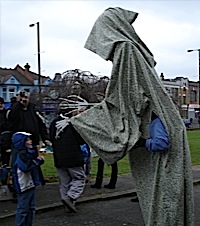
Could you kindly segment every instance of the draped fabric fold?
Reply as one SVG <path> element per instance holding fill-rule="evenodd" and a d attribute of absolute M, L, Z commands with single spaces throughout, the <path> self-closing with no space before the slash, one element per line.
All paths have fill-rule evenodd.
<path fill-rule="evenodd" d="M 96 21 L 86 42 L 85 47 L 102 57 L 103 59 L 112 61 L 113 65 L 110 81 L 108 85 L 105 98 L 102 102 L 90 109 L 76 116 L 71 118 L 71 123 L 84 139 L 108 165 L 122 158 L 128 153 L 130 162 L 130 166 L 137 190 L 139 201 L 145 224 L 150 225 L 171 226 L 194 225 L 193 188 L 190 153 L 187 138 L 186 130 L 179 113 L 165 89 L 154 68 L 156 63 L 151 52 L 136 33 L 132 25 L 138 14 L 130 11 L 119 8 L 108 8 Z M 134 149 L 133 147 L 139 138 L 149 138 L 149 127 L 152 111 L 161 119 L 169 135 L 171 146 L 167 153 L 150 153 L 144 148 L 140 148 Z"/>

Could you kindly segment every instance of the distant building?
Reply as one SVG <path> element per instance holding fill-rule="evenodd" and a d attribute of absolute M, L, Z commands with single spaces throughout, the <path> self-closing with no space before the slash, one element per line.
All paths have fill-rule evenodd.
<path fill-rule="evenodd" d="M 4 98 L 6 106 L 10 104 L 10 99 L 14 96 L 15 96 L 18 91 L 23 89 L 30 93 L 34 90 L 38 90 L 38 82 L 39 78 L 38 74 L 34 73 L 35 72 L 30 71 L 30 66 L 27 62 L 23 69 L 20 65 L 17 65 L 14 69 L 10 68 L 0 68 L 0 96 Z M 41 89 L 46 85 L 47 85 L 52 81 L 50 77 L 41 76 Z"/>
<path fill-rule="evenodd" d="M 199 92 L 199 82 L 189 81 L 188 78 L 181 77 L 177 77 L 173 79 L 165 79 L 163 73 L 161 73 L 160 78 L 163 83 L 164 86 L 168 92 L 176 106 L 179 111 L 182 118 L 195 118 L 196 115 L 200 113 Z"/>
<path fill-rule="evenodd" d="M 40 79 L 41 83 L 41 93 L 39 93 L 39 88 L 38 84 L 39 78 L 39 74 L 30 71 L 30 66 L 27 62 L 23 69 L 19 64 L 14 69 L 0 68 L 0 97 L 3 97 L 7 108 L 10 104 L 11 98 L 15 96 L 18 91 L 23 89 L 33 94 L 32 96 L 35 98 L 34 103 L 38 104 L 43 112 L 53 112 L 56 110 L 59 98 L 65 97 L 72 94 L 77 94 L 82 96 L 89 102 L 99 102 L 104 98 L 106 89 L 109 79 L 107 76 L 98 76 L 94 75 L 88 71 L 83 71 L 79 69 L 69 70 L 62 73 L 56 73 L 54 79 L 42 75 Z M 200 117 L 199 88 L 199 82 L 190 81 L 188 78 L 182 77 L 177 77 L 173 79 L 165 79 L 164 73 L 161 73 L 160 78 L 162 82 L 180 113 L 182 118 L 195 118 L 198 114 Z"/>

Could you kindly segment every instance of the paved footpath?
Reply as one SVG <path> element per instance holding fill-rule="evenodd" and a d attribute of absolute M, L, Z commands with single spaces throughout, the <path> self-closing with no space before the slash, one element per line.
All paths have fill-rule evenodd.
<path fill-rule="evenodd" d="M 102 185 L 102 189 L 98 189 L 90 188 L 90 184 L 95 182 L 93 180 L 87 184 L 86 183 L 85 189 L 81 197 L 79 198 L 78 203 L 85 202 L 90 202 L 104 199 L 113 199 L 121 196 L 122 197 L 129 196 L 136 197 L 136 190 L 134 186 L 133 178 L 130 173 L 125 175 L 119 175 L 116 187 L 116 189 L 107 189 L 103 188 L 103 185 L 108 183 L 109 178 L 105 178 Z M 62 204 L 60 198 L 58 187 L 58 183 L 48 183 L 43 187 L 37 188 L 36 195 L 36 212 L 42 212 L 52 210 L 61 206 Z M 16 203 L 14 203 L 10 200 L 5 201 L 0 201 L 0 220 L 5 218 L 15 216 Z M 193 166 L 193 181 L 194 185 L 196 184 L 200 184 L 200 166 Z"/>

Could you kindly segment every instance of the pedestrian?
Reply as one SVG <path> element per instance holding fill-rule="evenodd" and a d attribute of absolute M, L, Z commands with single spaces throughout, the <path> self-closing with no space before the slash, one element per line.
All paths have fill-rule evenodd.
<path fill-rule="evenodd" d="M 48 145 L 50 144 L 49 140 L 49 136 L 45 123 L 44 119 L 42 115 L 39 111 L 35 109 L 34 105 L 30 102 L 30 95 L 27 91 L 22 90 L 17 93 L 16 100 L 16 102 L 13 102 L 13 106 L 10 109 L 9 114 L 8 112 L 8 117 L 11 129 L 13 133 L 23 131 L 27 132 L 32 134 L 32 141 L 34 146 L 39 145 L 40 137 L 41 135 L 41 138 L 44 143 L 44 144 Z"/>
<path fill-rule="evenodd" d="M 91 178 L 92 162 L 92 156 L 90 147 L 86 143 L 82 145 L 81 146 L 82 154 L 84 162 L 84 166 L 85 178 L 85 183 L 89 183 Z M 82 107 L 78 107 L 77 114 L 80 114 L 85 111 L 89 109 L 89 107 L 87 106 L 83 107 L 82 105 Z"/>
<path fill-rule="evenodd" d="M 32 226 L 34 221 L 35 211 L 35 187 L 44 185 L 44 180 L 40 166 L 44 163 L 44 159 L 42 156 L 38 156 L 38 152 L 37 147 L 33 146 L 30 133 L 22 132 L 18 132 L 13 135 L 12 139 L 13 145 L 17 151 L 17 155 L 13 167 L 13 180 L 15 189 L 17 193 L 17 197 L 18 201 L 17 206 L 15 220 L 15 226 L 20 226 L 24 225 L 28 226 Z"/>
<path fill-rule="evenodd" d="M 84 167 L 85 177 L 86 175 L 85 179 L 85 183 L 89 183 L 91 178 L 91 160 L 92 162 L 91 157 L 91 152 L 90 147 L 86 144 L 82 144 L 84 145 L 81 145 L 82 154 L 84 163 Z"/>
<path fill-rule="evenodd" d="M 131 171 L 134 178 L 134 183 L 137 193 L 145 225 L 185 225 L 189 226 L 194 225 L 194 212 L 193 183 L 191 161 L 186 129 L 178 111 L 171 98 L 167 92 L 155 70 L 156 63 L 153 55 L 146 45 L 137 34 L 132 24 L 136 20 L 138 13 L 117 7 L 106 9 L 97 19 L 86 42 L 85 47 L 113 64 L 110 80 L 106 92 L 106 96 L 102 102 L 86 111 L 85 113 L 72 117 L 71 122 L 75 128 L 92 149 L 94 149 L 106 164 L 112 164 L 128 154 Z M 158 116 L 165 128 L 169 136 L 170 146 L 166 152 L 150 152 L 145 147 L 133 148 L 136 143 L 140 138 L 145 139 L 149 139 L 149 129 L 151 122 L 151 116 L 153 112 Z"/>
<path fill-rule="evenodd" d="M 10 109 L 17 101 L 17 97 L 16 96 L 12 96 L 14 97 L 10 98 Z"/>
<path fill-rule="evenodd" d="M 50 126 L 50 139 L 52 143 L 54 163 L 58 174 L 59 180 L 59 184 L 61 200 L 67 210 L 76 213 L 77 211 L 75 204 L 77 200 L 84 191 L 85 181 L 85 174 L 83 166 L 84 162 L 80 145 L 86 144 L 82 138 L 73 127 L 70 122 L 70 119 L 72 115 L 73 109 L 68 109 L 62 108 L 63 106 L 61 102 L 60 107 L 60 112 L 57 118 L 53 120 Z"/>
<path fill-rule="evenodd" d="M 0 99 L 0 148 L 1 160 L 1 164 L 8 167 L 9 166 L 11 150 L 11 139 L 8 122 L 6 115 L 7 115 L 7 111 L 4 104 L 4 100 L 1 96 Z"/>
<path fill-rule="evenodd" d="M 30 94 L 27 92 L 23 90 L 20 91 L 18 91 L 16 98 L 16 102 L 14 102 L 12 107 L 9 109 L 8 118 L 10 126 L 11 131 L 14 133 L 23 131 L 24 132 L 31 133 L 32 135 L 32 141 L 34 146 L 39 146 L 41 138 L 45 145 L 50 145 L 49 136 L 45 123 L 44 119 L 40 112 L 36 110 L 34 106 L 30 101 Z M 15 155 L 16 153 L 13 147 L 12 150 L 12 162 L 15 161 Z"/>
<path fill-rule="evenodd" d="M 40 138 L 46 146 L 50 145 L 49 136 L 45 123 L 44 119 L 40 112 L 36 110 L 34 105 L 30 102 L 30 94 L 24 90 L 21 90 L 17 92 L 16 98 L 16 102 L 14 101 L 12 106 L 10 108 L 7 115 L 9 123 L 10 130 L 11 130 L 13 134 L 17 132 L 26 132 L 31 134 L 32 141 L 33 145 L 39 147 L 40 145 Z M 16 159 L 17 154 L 17 150 L 13 147 L 12 146 L 11 155 L 11 165 L 12 167 Z M 16 195 L 14 190 L 13 195 L 13 202 L 16 202 Z"/>
<path fill-rule="evenodd" d="M 102 159 L 100 157 L 98 160 L 98 167 L 97 171 L 96 180 L 94 184 L 89 187 L 94 188 L 100 189 L 102 184 L 103 178 L 104 167 L 104 163 Z M 116 162 L 112 164 L 111 165 L 111 175 L 109 183 L 106 185 L 104 185 L 104 188 L 113 189 L 115 189 L 116 184 L 117 180 L 118 168 L 117 162 Z"/>
<path fill-rule="evenodd" d="M 151 121 L 151 123 L 149 129 L 149 133 L 150 137 L 147 139 L 140 138 L 136 143 L 134 146 L 134 148 L 144 147 L 150 152 L 158 152 L 162 153 L 168 151 L 168 150 L 170 147 L 170 143 L 169 136 L 162 122 L 157 116 L 154 112 L 152 112 Z"/>

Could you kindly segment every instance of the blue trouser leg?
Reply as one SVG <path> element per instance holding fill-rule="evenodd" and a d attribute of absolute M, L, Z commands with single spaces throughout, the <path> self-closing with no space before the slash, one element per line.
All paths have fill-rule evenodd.
<path fill-rule="evenodd" d="M 33 188 L 34 189 L 30 189 L 20 194 L 18 194 L 18 201 L 16 215 L 15 222 L 15 226 L 32 226 L 35 214 L 35 189 Z"/>

